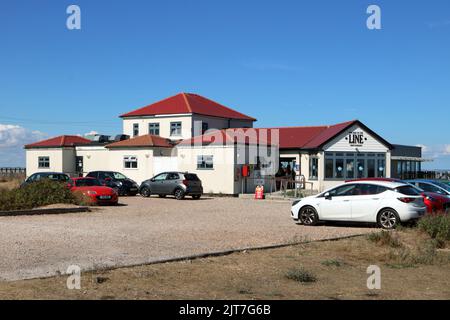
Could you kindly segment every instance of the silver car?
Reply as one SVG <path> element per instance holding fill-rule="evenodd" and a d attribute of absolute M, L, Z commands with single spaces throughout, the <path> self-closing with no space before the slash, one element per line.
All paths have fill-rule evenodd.
<path fill-rule="evenodd" d="M 202 183 L 196 174 L 185 172 L 165 172 L 159 174 L 152 178 L 143 182 L 140 187 L 139 192 L 143 197 L 149 197 L 152 195 L 157 195 L 160 197 L 164 197 L 168 195 L 173 195 L 177 200 L 181 200 L 185 198 L 185 196 L 192 196 L 193 199 L 200 199 L 203 193 Z"/>

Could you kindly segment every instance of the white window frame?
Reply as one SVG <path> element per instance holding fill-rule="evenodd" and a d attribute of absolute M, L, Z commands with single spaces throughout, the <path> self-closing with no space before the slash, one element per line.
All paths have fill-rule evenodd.
<path fill-rule="evenodd" d="M 153 122 L 148 124 L 148 131 L 150 135 L 155 135 L 159 136 L 160 134 L 160 123 L 158 122 Z M 157 133 L 154 133 L 154 131 L 157 131 Z"/>
<path fill-rule="evenodd" d="M 212 155 L 198 155 L 197 158 L 197 170 L 214 170 L 214 156 Z"/>
<path fill-rule="evenodd" d="M 182 122 L 178 121 L 174 122 L 170 122 L 170 136 L 181 136 L 182 134 Z M 171 127 L 176 126 L 174 129 Z M 176 132 L 173 132 L 173 130 L 176 130 Z"/>
<path fill-rule="evenodd" d="M 38 168 L 41 169 L 49 169 L 50 167 L 50 157 L 48 156 L 39 156 L 38 159 Z M 46 164 L 45 163 L 49 166 L 42 166 L 42 164 Z"/>
<path fill-rule="evenodd" d="M 124 156 L 123 159 L 123 165 L 124 169 L 138 169 L 138 157 L 136 156 Z M 129 164 L 129 167 L 127 167 L 127 164 Z"/>

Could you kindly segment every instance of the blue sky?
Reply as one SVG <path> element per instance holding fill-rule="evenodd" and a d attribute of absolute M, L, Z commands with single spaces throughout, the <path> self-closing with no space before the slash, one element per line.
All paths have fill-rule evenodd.
<path fill-rule="evenodd" d="M 429 168 L 450 169 L 450 2 L 446 0 L 418 1 L 364 1 L 358 0 L 336 1 L 256 1 L 252 0 L 128 1 L 43 0 L 37 1 L 3 0 L 0 4 L 0 165 L 24 165 L 22 145 L 38 138 L 63 134 L 84 134 L 92 130 L 113 135 L 121 131 L 120 114 L 179 92 L 194 92 L 205 96 L 257 118 L 257 127 L 330 124 L 358 118 L 390 142 L 425 146 L 426 156 L 436 158 Z M 66 28 L 66 7 L 71 4 L 80 5 L 82 12 L 82 30 L 71 31 Z M 366 25 L 366 9 L 371 4 L 380 5 L 382 12 L 382 30 L 367 30 Z"/>

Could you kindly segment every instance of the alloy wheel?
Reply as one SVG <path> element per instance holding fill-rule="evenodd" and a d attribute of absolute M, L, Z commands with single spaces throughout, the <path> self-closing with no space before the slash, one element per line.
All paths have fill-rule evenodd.
<path fill-rule="evenodd" d="M 300 215 L 300 218 L 302 222 L 306 225 L 310 225 L 315 223 L 316 219 L 316 213 L 314 209 L 308 207 L 308 208 L 303 209 Z"/>
<path fill-rule="evenodd" d="M 391 229 L 395 227 L 397 223 L 397 217 L 396 213 L 391 210 L 384 210 L 380 215 L 380 224 L 383 228 L 387 229 Z"/>

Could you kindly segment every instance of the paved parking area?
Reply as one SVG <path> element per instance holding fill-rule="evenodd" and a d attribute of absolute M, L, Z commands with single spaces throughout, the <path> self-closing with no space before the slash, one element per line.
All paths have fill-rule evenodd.
<path fill-rule="evenodd" d="M 0 280 L 14 280 L 50 276 L 65 272 L 70 265 L 78 265 L 83 269 L 107 268 L 149 263 L 161 260 L 226 250 L 281 244 L 306 240 L 325 239 L 371 232 L 372 228 L 333 226 L 305 227 L 295 224 L 290 217 L 290 202 L 258 201 L 248 199 L 226 198 L 207 198 L 197 201 L 189 199 L 182 201 L 171 199 L 131 197 L 120 199 L 124 206 L 112 207 L 101 207 L 90 213 L 58 215 L 10 217 L 0 217 Z"/>

